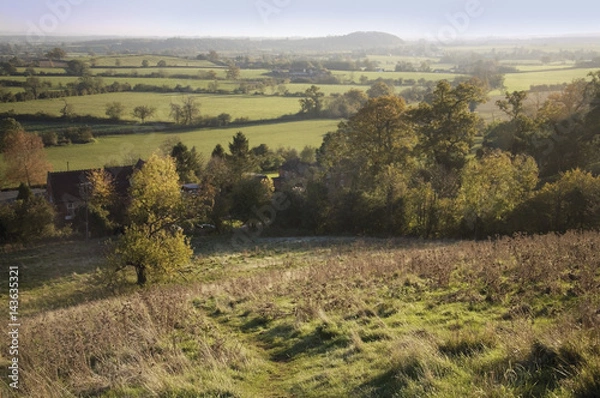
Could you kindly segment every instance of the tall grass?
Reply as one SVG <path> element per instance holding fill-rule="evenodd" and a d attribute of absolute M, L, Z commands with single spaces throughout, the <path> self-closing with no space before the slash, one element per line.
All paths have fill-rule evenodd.
<path fill-rule="evenodd" d="M 336 396 L 535 397 L 591 397 L 600 395 L 600 314 L 599 232 L 529 237 L 520 236 L 485 242 L 359 241 L 351 244 L 309 245 L 297 251 L 283 247 L 251 248 L 237 255 L 215 253 L 198 259 L 188 275 L 200 275 L 214 268 L 210 283 L 193 282 L 153 288 L 54 311 L 41 312 L 23 320 L 22 345 L 23 389 L 31 397 L 98 396 L 228 396 L 232 397 L 277 396 L 332 397 Z"/>

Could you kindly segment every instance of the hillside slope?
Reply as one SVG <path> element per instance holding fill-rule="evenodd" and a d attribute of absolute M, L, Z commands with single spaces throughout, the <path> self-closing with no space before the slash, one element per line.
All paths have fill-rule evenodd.
<path fill-rule="evenodd" d="M 406 240 L 308 239 L 263 240 L 238 252 L 221 243 L 209 249 L 209 241 L 197 242 L 199 256 L 177 283 L 140 290 L 125 285 L 100 299 L 92 299 L 101 290 L 92 271 L 100 262 L 85 258 L 87 249 L 79 243 L 57 245 L 12 254 L 7 259 L 14 263 L 29 259 L 23 274 L 47 275 L 44 283 L 28 280 L 23 289 L 24 313 L 21 340 L 22 391 L 32 397 L 300 397 L 479 397 L 483 396 L 576 397 L 600 396 L 599 257 L 600 233 L 572 234 L 508 239 L 495 242 L 429 243 Z M 52 265 L 56 261 L 64 261 L 64 273 Z M 1 340 L 0 352 L 6 355 L 6 339 Z M 10 396 L 9 388 L 0 386 L 3 396 Z M 72 273 L 79 263 L 80 273 Z"/>

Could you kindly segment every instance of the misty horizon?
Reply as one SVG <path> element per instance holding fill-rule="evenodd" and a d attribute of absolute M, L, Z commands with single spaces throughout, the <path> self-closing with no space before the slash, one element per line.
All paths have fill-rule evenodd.
<path fill-rule="evenodd" d="M 1 3 L 0 8 L 0 34 L 16 36 L 150 38 L 234 38 L 277 39 L 340 36 L 355 32 L 385 32 L 406 40 L 426 40 L 449 41 L 494 38 L 531 38 L 596 36 L 600 31 L 589 3 L 578 0 L 565 4 L 550 4 L 537 1 L 524 4 L 515 0 L 500 2 L 493 0 L 438 0 L 425 3 L 402 4 L 386 1 L 374 1 L 348 4 L 337 0 L 324 4 L 311 0 L 300 2 L 289 0 L 268 0 L 232 1 L 220 4 L 198 4 L 179 0 L 150 5 L 140 0 L 118 3 L 114 0 L 27 0 L 16 3 Z"/>

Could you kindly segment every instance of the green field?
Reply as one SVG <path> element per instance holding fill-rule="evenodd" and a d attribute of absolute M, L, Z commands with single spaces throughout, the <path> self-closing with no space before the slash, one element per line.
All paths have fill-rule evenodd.
<path fill-rule="evenodd" d="M 101 67 L 113 67 L 117 66 L 117 59 L 119 62 L 121 67 L 141 67 L 144 60 L 148 60 L 150 67 L 155 67 L 159 61 L 163 60 L 167 63 L 167 67 L 198 67 L 205 68 L 219 67 L 209 61 L 190 59 L 186 59 L 175 57 L 155 55 L 115 55 L 113 56 L 104 56 L 94 57 L 96 66 Z M 83 60 L 89 62 L 91 58 L 89 57 L 84 57 Z"/>
<path fill-rule="evenodd" d="M 216 116 L 222 113 L 229 113 L 233 119 L 237 118 L 246 117 L 252 120 L 274 119 L 283 115 L 299 113 L 300 107 L 298 98 L 288 97 L 239 95 L 189 95 L 196 99 L 196 103 L 200 105 L 201 114 L 207 116 Z M 113 93 L 76 97 L 69 97 L 65 100 L 73 106 L 75 113 L 79 115 L 90 115 L 105 118 L 106 103 L 121 102 L 126 108 L 123 120 L 135 120 L 131 114 L 132 110 L 138 105 L 147 105 L 157 109 L 156 115 L 150 120 L 155 121 L 171 121 L 170 114 L 170 103 L 181 103 L 182 97 L 188 97 L 187 94 L 179 94 L 141 93 L 128 92 L 124 93 Z M 6 103 L 0 104 L 0 113 L 14 109 L 16 114 L 34 114 L 38 112 L 44 112 L 54 116 L 60 116 L 60 111 L 64 106 L 64 99 L 49 99 L 19 103 Z"/>
<path fill-rule="evenodd" d="M 506 75 L 505 85 L 509 91 L 525 91 L 529 90 L 531 85 L 548 85 L 566 83 L 571 83 L 574 79 L 587 78 L 589 73 L 598 71 L 598 68 L 584 69 L 571 69 L 547 71 L 539 71 L 524 73 L 516 73 Z"/>
<path fill-rule="evenodd" d="M 107 164 L 122 164 L 136 158 L 146 158 L 166 141 L 177 138 L 190 147 L 194 146 L 207 160 L 216 145 L 220 144 L 226 148 L 234 135 L 240 130 L 248 137 L 251 146 L 257 146 L 263 143 L 274 149 L 281 147 L 290 147 L 300 150 L 307 145 L 318 147 L 322 144 L 323 135 L 336 129 L 338 121 L 330 120 L 314 120 L 310 121 L 268 124 L 257 126 L 224 128 L 220 129 L 204 129 L 185 132 L 167 133 L 162 132 L 144 133 L 120 136 L 110 136 L 102 137 L 92 144 L 47 148 L 46 153 L 56 172 L 67 170 L 67 161 L 70 169 L 83 169 L 100 167 Z"/>

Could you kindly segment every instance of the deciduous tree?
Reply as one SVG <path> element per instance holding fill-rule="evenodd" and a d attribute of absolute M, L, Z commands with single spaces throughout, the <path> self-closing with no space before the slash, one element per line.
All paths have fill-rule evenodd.
<path fill-rule="evenodd" d="M 157 109 L 149 106 L 143 105 L 142 106 L 138 106 L 133 109 L 132 115 L 137 118 L 140 119 L 141 123 L 144 124 L 146 119 L 153 116 Z"/>
<path fill-rule="evenodd" d="M 47 57 L 51 60 L 60 60 L 66 57 L 67 53 L 62 49 L 57 47 L 55 47 L 46 54 L 46 58 Z"/>
<path fill-rule="evenodd" d="M 190 125 L 194 123 L 197 118 L 200 114 L 200 105 L 196 103 L 194 97 L 187 97 L 182 99 L 182 103 L 180 104 L 171 103 L 171 116 L 174 120 L 176 124 L 183 125 Z"/>
<path fill-rule="evenodd" d="M 4 157 L 6 164 L 6 168 L 5 172 L 7 180 L 16 183 L 26 183 L 30 186 L 37 184 L 43 184 L 46 180 L 47 174 L 52 168 L 46 157 L 42 140 L 39 136 L 20 130 L 4 138 L 5 144 Z"/>
<path fill-rule="evenodd" d="M 231 64 L 227 70 L 226 77 L 227 80 L 235 80 L 239 79 L 241 71 L 241 69 L 237 66 L 235 64 Z"/>
<path fill-rule="evenodd" d="M 502 221 L 519 205 L 529 199 L 538 182 L 538 167 L 533 158 L 521 155 L 513 156 L 509 153 L 501 151 L 494 151 L 479 159 L 473 159 L 463 168 L 461 186 L 457 200 L 466 229 L 480 239 L 493 228 L 495 223 Z"/>
<path fill-rule="evenodd" d="M 395 88 L 382 81 L 379 81 L 372 86 L 367 92 L 368 98 L 375 98 L 387 96 L 393 96 L 395 93 Z"/>
<path fill-rule="evenodd" d="M 319 116 L 323 108 L 323 103 L 324 93 L 320 92 L 320 88 L 314 85 L 305 91 L 305 98 L 300 100 L 301 107 L 301 111 L 300 113 L 312 116 L 314 117 Z"/>
<path fill-rule="evenodd" d="M 135 172 L 131 181 L 129 215 L 132 224 L 126 228 L 125 233 L 120 239 L 116 247 L 112 260 L 119 270 L 131 267 L 135 269 L 137 276 L 137 283 L 142 286 L 146 284 L 150 273 L 154 279 L 169 274 L 188 263 L 192 254 L 192 250 L 188 241 L 181 230 L 177 225 L 185 214 L 179 181 L 174 160 L 169 157 L 161 157 L 157 155 L 152 155 L 142 169 Z"/>
<path fill-rule="evenodd" d="M 125 106 L 120 102 L 114 102 L 106 104 L 106 110 L 105 114 L 110 118 L 114 120 L 120 120 L 125 110 Z"/>
<path fill-rule="evenodd" d="M 478 124 L 480 120 L 479 116 L 470 110 L 470 104 L 474 102 L 482 102 L 483 94 L 479 87 L 468 83 L 461 83 L 455 89 L 446 81 L 440 81 L 435 89 L 431 103 L 423 102 L 410 114 L 419 136 L 419 151 L 425 155 L 432 165 L 440 165 L 450 170 L 458 171 L 462 168 L 472 148 L 477 131 Z"/>

